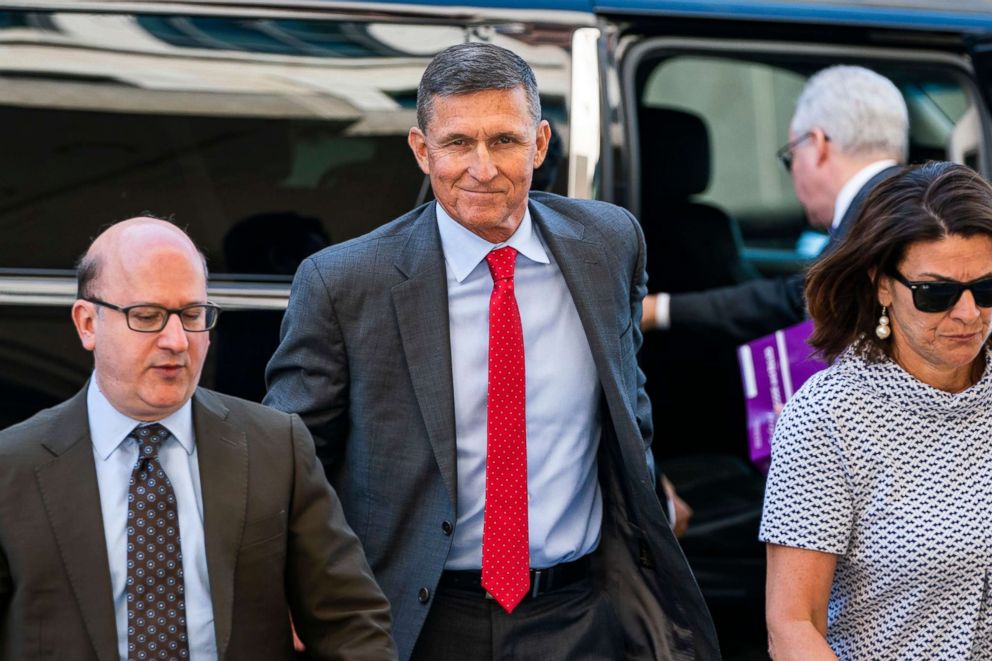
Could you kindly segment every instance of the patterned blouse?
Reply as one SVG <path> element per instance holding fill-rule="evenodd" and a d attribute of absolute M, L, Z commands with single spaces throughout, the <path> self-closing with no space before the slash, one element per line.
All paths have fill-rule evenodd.
<path fill-rule="evenodd" d="M 992 575 L 992 354 L 986 354 L 986 371 L 977 385 L 953 395 L 921 383 L 891 360 L 870 365 L 848 349 L 833 366 L 811 378 L 788 403 L 776 427 L 760 533 L 761 541 L 836 554 L 838 558 L 828 609 L 828 643 L 841 659 L 899 660 L 904 659 L 992 659 Z"/>

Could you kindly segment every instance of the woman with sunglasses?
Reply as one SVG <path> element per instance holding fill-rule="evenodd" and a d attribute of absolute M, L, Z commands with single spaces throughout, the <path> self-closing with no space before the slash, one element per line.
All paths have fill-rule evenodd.
<path fill-rule="evenodd" d="M 992 310 L 992 187 L 971 169 L 951 163 L 930 163 L 903 171 L 875 188 L 845 241 L 810 270 L 805 293 L 816 329 L 809 343 L 833 364 L 809 380 L 787 405 L 776 427 L 760 537 L 768 544 L 767 611 L 770 651 L 775 659 L 988 659 L 992 653 L 992 374 L 989 345 Z"/>

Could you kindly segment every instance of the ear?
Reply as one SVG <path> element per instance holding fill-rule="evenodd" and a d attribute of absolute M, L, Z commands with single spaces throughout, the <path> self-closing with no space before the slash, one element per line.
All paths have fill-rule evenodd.
<path fill-rule="evenodd" d="M 430 175 L 427 141 L 425 134 L 417 127 L 412 127 L 409 132 L 408 137 L 408 143 L 417 161 L 419 167 L 425 175 Z"/>
<path fill-rule="evenodd" d="M 876 293 L 876 297 L 879 304 L 886 307 L 890 307 L 893 299 L 892 290 L 893 283 L 891 277 L 884 275 L 878 281 Z M 873 283 L 878 269 L 873 267 L 869 271 L 868 276 Z"/>
<path fill-rule="evenodd" d="M 830 155 L 833 148 L 827 135 L 819 128 L 811 129 L 813 143 L 816 149 L 817 161 L 817 165 L 823 165 Z"/>
<path fill-rule="evenodd" d="M 82 300 L 76 300 L 72 307 L 71 312 L 72 319 L 75 326 L 83 347 L 89 351 L 93 351 L 96 343 L 95 337 L 96 309 L 93 304 Z"/>
<path fill-rule="evenodd" d="M 536 150 L 533 165 L 535 169 L 541 166 L 546 157 L 551 137 L 551 129 L 548 121 L 542 119 L 537 127 L 536 136 Z"/>

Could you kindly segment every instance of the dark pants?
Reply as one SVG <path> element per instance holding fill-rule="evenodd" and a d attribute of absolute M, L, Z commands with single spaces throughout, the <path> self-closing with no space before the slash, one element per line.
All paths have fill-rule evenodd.
<path fill-rule="evenodd" d="M 412 655 L 412 661 L 610 661 L 624 658 L 624 642 L 619 623 L 606 595 L 596 590 L 588 578 L 521 602 L 511 614 L 506 613 L 495 601 L 476 593 L 450 588 L 439 588 Z"/>

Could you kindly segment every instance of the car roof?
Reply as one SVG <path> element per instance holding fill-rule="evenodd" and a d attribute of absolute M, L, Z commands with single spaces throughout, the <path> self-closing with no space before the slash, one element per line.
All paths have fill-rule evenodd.
<path fill-rule="evenodd" d="M 924 29 L 985 32 L 992 28 L 992 0 L 863 0 L 805 0 L 801 1 L 759 0 L 591 0 L 597 13 L 679 14 L 689 16 L 716 16 L 765 20 L 780 20 L 902 27 Z"/>
<path fill-rule="evenodd" d="M 986 32 L 992 29 L 992 0 L 804 0 L 800 1 L 778 0 L 430 0 L 429 4 L 456 7 L 478 6 L 503 9 L 537 9 L 574 11 L 605 14 L 658 14 L 703 17 L 718 17 L 762 20 L 837 23 L 856 25 L 870 25 L 970 32 Z M 372 0 L 389 4 L 425 4 L 416 0 Z"/>

